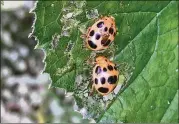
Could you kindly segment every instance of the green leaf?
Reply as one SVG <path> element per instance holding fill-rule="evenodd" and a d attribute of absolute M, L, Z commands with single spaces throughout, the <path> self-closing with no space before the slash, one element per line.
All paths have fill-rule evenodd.
<path fill-rule="evenodd" d="M 178 114 L 176 110 L 178 110 L 177 104 L 179 99 L 174 98 L 177 91 L 178 83 L 178 62 L 177 64 L 178 56 L 178 47 L 177 43 L 178 39 L 178 23 L 177 14 L 178 16 L 177 7 L 177 2 L 172 1 L 162 9 L 156 13 L 155 17 L 148 23 L 142 31 L 140 31 L 136 37 L 132 39 L 125 49 L 123 49 L 123 53 L 119 53 L 116 58 L 116 62 L 117 61 L 125 60 L 130 62 L 130 58 L 134 57 L 133 61 L 135 69 L 129 83 L 132 84 L 128 87 L 121 93 L 104 114 L 99 122 L 104 122 L 108 121 L 113 122 L 171 122 L 178 122 L 177 118 Z M 172 100 L 175 103 L 170 104 Z M 175 110 L 176 111 L 172 111 L 171 108 Z M 129 54 L 130 52 L 133 54 Z M 125 56 L 128 55 L 132 56 Z"/>
<path fill-rule="evenodd" d="M 80 108 L 86 107 L 88 111 L 86 118 L 93 118 L 100 122 L 177 122 L 177 106 L 178 100 L 176 99 L 178 75 L 178 61 L 178 46 L 177 44 L 178 38 L 177 34 L 178 30 L 178 15 L 177 6 L 178 2 L 174 1 L 166 1 L 162 2 L 158 1 L 88 1 L 76 1 L 72 2 L 66 1 L 38 1 L 34 10 L 36 17 L 33 34 L 38 41 L 36 48 L 40 48 L 44 49 L 46 56 L 45 60 L 46 64 L 45 72 L 49 73 L 51 77 L 53 87 L 65 88 L 69 92 L 74 92 L 74 96 Z M 87 63 L 88 60 L 92 60 L 99 55 L 104 55 L 111 59 L 116 63 L 120 65 L 120 77 L 126 77 L 125 82 L 118 94 L 112 94 L 108 100 L 104 100 L 104 98 L 95 93 L 92 97 L 88 95 L 91 89 L 91 74 L 92 66 Z M 84 48 L 84 44 L 80 36 L 83 30 L 87 30 L 87 27 L 93 24 L 95 20 L 100 15 L 111 15 L 115 18 L 118 32 L 113 43 L 110 48 L 102 52 L 94 52 Z"/>
<path fill-rule="evenodd" d="M 174 123 L 178 121 L 178 111 L 177 110 L 179 109 L 176 109 L 176 106 L 178 106 L 178 91 L 175 95 L 175 96 L 171 103 L 169 101 L 168 104 L 170 104 L 170 105 L 166 111 L 166 112 L 163 117 L 161 121 L 163 123 L 167 122 L 172 123 Z"/>

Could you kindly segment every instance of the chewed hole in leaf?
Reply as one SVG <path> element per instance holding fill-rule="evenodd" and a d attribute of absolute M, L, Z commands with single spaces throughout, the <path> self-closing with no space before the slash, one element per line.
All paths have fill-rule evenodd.
<path fill-rule="evenodd" d="M 120 65 L 120 67 L 119 71 L 121 71 L 119 77 L 122 77 L 122 79 L 120 79 L 119 78 L 117 87 L 115 88 L 113 92 L 106 96 L 102 96 L 100 95 L 95 91 L 93 95 L 91 96 L 89 95 L 91 91 L 93 81 L 92 80 L 92 72 L 93 66 L 86 66 L 86 67 L 82 72 L 81 74 L 77 75 L 75 83 L 76 87 L 74 93 L 74 95 L 76 99 L 77 105 L 78 105 L 87 109 L 88 113 L 86 116 L 86 118 L 92 118 L 97 119 L 100 115 L 102 113 L 107 109 L 109 104 L 115 99 L 117 94 L 120 92 L 121 86 L 124 88 L 126 87 L 122 85 L 126 85 L 127 81 L 129 80 L 131 76 L 132 68 L 129 64 L 125 63 L 116 63 Z M 113 55 L 111 51 L 109 50 L 99 54 L 104 55 L 109 58 Z M 93 52 L 92 51 L 90 58 L 93 62 L 96 57 L 96 55 L 100 55 Z"/>
<path fill-rule="evenodd" d="M 59 40 L 61 36 L 59 34 L 55 33 L 52 37 L 52 41 L 51 44 L 53 49 L 56 49 L 58 45 Z"/>
<path fill-rule="evenodd" d="M 176 1 L 167 1 L 163 2 L 155 1 L 140 2 L 118 1 L 67 1 L 58 1 L 50 3 L 38 1 L 37 8 L 35 11 L 37 15 L 35 34 L 38 38 L 40 46 L 45 48 L 48 52 L 46 59 L 47 66 L 45 71 L 50 73 L 54 86 L 67 89 L 67 92 L 74 92 L 74 96 L 77 104 L 80 109 L 77 109 L 83 114 L 85 118 L 93 118 L 96 120 L 103 122 L 148 122 L 152 121 L 159 122 L 164 122 L 168 119 L 166 115 L 172 115 L 168 111 L 171 107 L 172 101 L 177 89 L 177 85 L 176 80 L 178 75 L 177 64 L 177 34 L 178 28 L 177 14 L 178 14 Z M 83 48 L 82 45 L 84 42 L 80 37 L 81 33 L 83 33 L 96 21 L 94 20 L 102 15 L 111 15 L 115 18 L 118 31 L 113 42 L 108 49 L 96 52 Z M 105 56 L 116 63 L 120 72 L 118 84 L 113 93 L 107 96 L 103 97 L 96 92 L 91 96 L 88 96 L 92 86 L 91 73 L 93 67 L 90 63 L 99 55 Z M 49 46 L 52 41 L 52 36 L 56 33 L 61 33 L 57 49 L 48 51 Z M 156 102 L 163 106 L 157 106 Z M 69 41 L 73 44 L 71 48 Z M 54 40 L 54 47 L 57 40 Z M 169 108 L 167 111 L 162 108 Z M 54 72 L 59 72 L 59 74 L 54 74 Z M 168 51 L 168 48 L 174 48 L 172 49 Z M 153 90 L 149 90 L 152 86 Z M 162 95 L 164 91 L 166 95 Z M 167 104 L 169 100 L 171 104 Z"/>
<path fill-rule="evenodd" d="M 67 46 L 65 50 L 65 53 L 67 53 L 71 51 L 74 45 L 74 43 L 70 41 L 69 41 Z"/>
<path fill-rule="evenodd" d="M 90 19 L 94 19 L 99 17 L 98 10 L 97 9 L 93 9 L 86 12 L 86 18 Z"/>

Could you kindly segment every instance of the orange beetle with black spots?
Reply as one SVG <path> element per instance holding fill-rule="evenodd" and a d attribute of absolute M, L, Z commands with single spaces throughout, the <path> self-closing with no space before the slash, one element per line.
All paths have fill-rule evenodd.
<path fill-rule="evenodd" d="M 91 27 L 89 27 L 86 34 L 82 35 L 83 38 L 85 38 L 86 47 L 92 50 L 98 51 L 99 50 L 103 50 L 109 47 L 112 41 L 113 41 L 117 31 L 116 28 L 115 20 L 114 17 L 110 16 L 106 16 L 102 17 L 95 22 Z"/>
<path fill-rule="evenodd" d="M 118 75 L 119 77 L 119 72 L 116 66 L 116 64 L 115 64 L 105 57 L 104 56 L 100 56 L 96 58 L 95 65 L 93 69 L 93 73 L 92 76 L 93 80 L 92 91 L 95 89 L 96 89 L 98 93 L 104 96 L 105 95 L 107 95 L 113 91 L 117 85 L 118 77 L 119 79 Z"/>

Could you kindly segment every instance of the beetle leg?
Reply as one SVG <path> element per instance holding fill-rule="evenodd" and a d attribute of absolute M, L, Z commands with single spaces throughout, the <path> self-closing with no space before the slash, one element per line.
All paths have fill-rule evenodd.
<path fill-rule="evenodd" d="M 90 26 L 87 30 L 86 35 L 88 34 L 91 29 L 91 28 Z"/>
<path fill-rule="evenodd" d="M 100 19 L 101 19 L 105 16 L 102 15 L 100 15 Z"/>
<path fill-rule="evenodd" d="M 87 60 L 87 63 L 90 65 L 94 66 L 97 62 L 95 62 L 91 59 L 93 58 L 91 58 Z"/>
<path fill-rule="evenodd" d="M 94 82 L 92 85 L 92 88 L 89 94 L 89 96 L 92 96 L 95 89 Z"/>
<path fill-rule="evenodd" d="M 96 22 L 100 20 L 105 16 L 101 15 L 100 14 L 99 18 L 96 18 L 95 21 Z"/>
<path fill-rule="evenodd" d="M 80 38 L 85 39 L 86 38 L 86 34 L 82 34 L 80 37 Z"/>
<path fill-rule="evenodd" d="M 86 39 L 87 37 L 88 32 L 90 31 L 91 27 L 88 28 L 86 33 L 81 35 L 80 37 L 83 39 Z"/>
<path fill-rule="evenodd" d="M 87 46 L 85 42 L 83 42 L 82 47 L 83 49 L 87 48 Z"/>

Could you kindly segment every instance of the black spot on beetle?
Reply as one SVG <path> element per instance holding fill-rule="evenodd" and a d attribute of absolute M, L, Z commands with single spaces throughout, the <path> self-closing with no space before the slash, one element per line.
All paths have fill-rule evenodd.
<path fill-rule="evenodd" d="M 102 93 L 106 93 L 110 90 L 107 88 L 101 87 L 97 89 L 99 90 L 98 91 Z"/>
<path fill-rule="evenodd" d="M 96 34 L 96 40 L 99 40 L 101 36 L 100 34 Z"/>
<path fill-rule="evenodd" d="M 109 65 L 107 66 L 110 71 L 114 70 L 113 69 L 113 66 Z"/>
<path fill-rule="evenodd" d="M 112 27 L 109 28 L 109 33 L 112 34 L 113 34 L 114 31 Z"/>
<path fill-rule="evenodd" d="M 95 72 L 97 74 L 101 73 L 101 67 L 99 66 L 97 66 Z"/>
<path fill-rule="evenodd" d="M 104 46 L 108 46 L 110 44 L 111 40 L 107 40 L 104 44 L 101 44 Z M 102 42 L 102 41 L 101 40 L 101 42 Z"/>
<path fill-rule="evenodd" d="M 108 28 L 106 27 L 105 26 L 104 31 L 107 32 Z"/>
<path fill-rule="evenodd" d="M 94 35 L 94 30 L 92 30 L 89 35 L 92 36 Z"/>
<path fill-rule="evenodd" d="M 91 48 L 96 49 L 97 47 L 96 43 L 95 45 L 91 40 L 88 40 L 88 43 Z"/>
<path fill-rule="evenodd" d="M 118 67 L 114 66 L 114 69 L 117 70 L 117 68 Z"/>
<path fill-rule="evenodd" d="M 98 28 L 102 28 L 102 27 L 104 24 L 104 22 L 99 22 L 97 25 Z"/>
<path fill-rule="evenodd" d="M 106 40 L 101 40 L 101 44 L 104 45 L 106 42 Z"/>
<path fill-rule="evenodd" d="M 105 80 L 106 81 L 104 77 L 103 77 L 99 80 L 101 80 L 101 84 L 105 84 Z"/>
<path fill-rule="evenodd" d="M 112 77 L 114 78 L 114 82 L 118 81 L 117 80 L 117 76 L 115 75 Z"/>
<path fill-rule="evenodd" d="M 114 76 L 109 76 L 108 79 L 108 83 L 111 84 L 115 84 L 117 80 L 117 76 L 116 75 Z"/>
<path fill-rule="evenodd" d="M 106 72 L 108 70 L 105 68 L 103 68 L 103 71 Z"/>
<path fill-rule="evenodd" d="M 99 79 L 95 78 L 95 84 L 98 84 L 98 80 Z"/>

